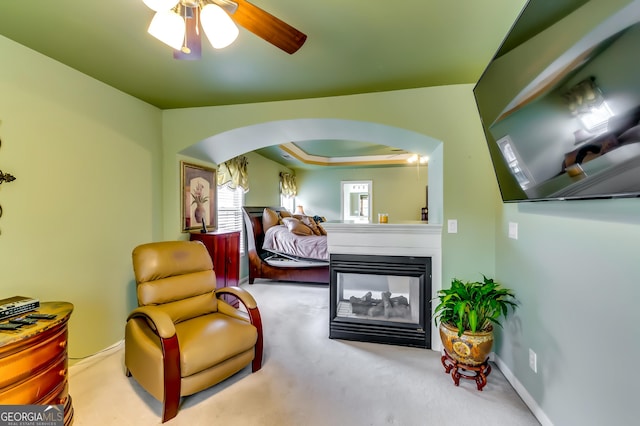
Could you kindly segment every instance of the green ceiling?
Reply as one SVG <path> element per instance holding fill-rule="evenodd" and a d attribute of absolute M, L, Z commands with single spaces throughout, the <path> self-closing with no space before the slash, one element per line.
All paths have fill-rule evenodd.
<path fill-rule="evenodd" d="M 198 61 L 179 61 L 172 58 L 172 49 L 147 34 L 146 30 L 154 14 L 141 0 L 82 1 L 74 0 L 28 1 L 6 0 L 0 2 L 0 34 L 5 36 L 162 109 L 221 105 L 330 96 L 476 82 L 525 2 L 521 0 L 406 0 L 401 2 L 324 0 L 317 2 L 293 0 L 254 0 L 253 3 L 307 34 L 308 40 L 296 54 L 289 55 L 243 29 L 235 43 L 223 50 L 215 50 L 203 39 L 202 59 Z"/>
<path fill-rule="evenodd" d="M 254 0 L 253 3 L 307 34 L 308 39 L 299 51 L 290 56 L 240 27 L 239 39 L 228 48 L 216 51 L 203 39 L 202 59 L 197 61 L 181 61 L 173 59 L 171 49 L 146 33 L 146 29 L 154 13 L 139 0 L 82 1 L 75 0 L 31 1 L 5 0 L 0 2 L 0 34 L 129 94 L 162 109 L 224 105 L 344 95 L 444 85 L 475 83 L 525 4 L 526 0 L 405 0 L 401 2 L 324 0 L 320 2 L 292 0 Z M 530 24 L 502 47 L 504 51 L 539 29 L 539 16 L 557 19 L 582 4 L 586 0 L 535 0 L 525 12 Z M 326 156 L 351 156 L 393 152 L 391 147 L 342 141 L 302 141 L 298 145 L 310 154 Z M 263 155 L 285 162 L 278 147 L 262 150 Z"/>

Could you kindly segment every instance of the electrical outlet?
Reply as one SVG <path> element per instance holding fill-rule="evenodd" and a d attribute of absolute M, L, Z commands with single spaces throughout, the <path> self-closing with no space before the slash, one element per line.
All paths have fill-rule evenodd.
<path fill-rule="evenodd" d="M 537 373 L 537 356 L 535 352 L 530 348 L 529 349 L 529 364 L 530 368 L 535 372 L 533 373 Z"/>
<path fill-rule="evenodd" d="M 457 233 L 457 220 L 455 219 L 449 219 L 448 222 L 448 233 Z"/>

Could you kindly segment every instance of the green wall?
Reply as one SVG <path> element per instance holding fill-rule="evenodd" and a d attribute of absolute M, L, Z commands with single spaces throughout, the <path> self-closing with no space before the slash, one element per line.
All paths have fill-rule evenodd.
<path fill-rule="evenodd" d="M 555 425 L 574 425 L 635 424 L 636 416 L 633 407 L 636 402 L 637 387 L 626 371 L 628 355 L 640 351 L 637 328 L 640 318 L 637 302 L 640 298 L 640 267 L 637 244 L 640 239 L 640 199 L 509 204 L 501 206 L 496 217 L 496 276 L 515 290 L 521 303 L 516 317 L 507 324 L 495 349 L 498 355 Z M 519 238 L 515 240 L 507 238 L 508 222 L 518 222 Z M 537 353 L 538 373 L 529 369 L 528 360 L 529 347 Z"/>
<path fill-rule="evenodd" d="M 4 213 L 0 221 L 0 298 L 18 295 L 35 297 L 42 301 L 64 300 L 73 303 L 75 308 L 70 321 L 69 353 L 71 357 L 88 356 L 122 339 L 126 315 L 136 305 L 130 254 L 136 244 L 161 239 L 162 207 L 161 174 L 161 111 L 0 36 L 0 139 L 0 170 L 15 175 L 16 181 L 0 185 L 0 200 Z"/>
<path fill-rule="evenodd" d="M 385 167 L 343 168 L 327 170 L 297 170 L 296 174 L 299 192 L 296 198 L 297 204 L 303 205 L 308 214 L 323 216 L 330 220 L 340 220 L 341 206 L 341 181 L 352 180 L 372 180 L 372 220 L 377 221 L 377 212 L 388 213 L 391 221 L 411 221 L 420 220 L 421 209 L 426 204 L 427 166 L 414 166 L 400 167 Z"/>
<path fill-rule="evenodd" d="M 245 195 L 245 205 L 250 206 L 278 206 L 280 202 L 279 184 L 280 180 L 279 176 L 280 172 L 285 172 L 290 173 L 293 171 L 282 165 L 253 152 L 243 154 L 247 157 L 248 162 L 250 190 Z"/>

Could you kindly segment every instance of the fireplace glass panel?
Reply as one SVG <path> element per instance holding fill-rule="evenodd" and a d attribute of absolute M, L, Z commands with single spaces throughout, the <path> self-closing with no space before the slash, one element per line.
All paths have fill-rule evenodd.
<path fill-rule="evenodd" d="M 336 317 L 364 319 L 411 323 L 420 323 L 420 278 L 418 277 L 383 274 L 370 274 L 337 272 L 336 282 L 338 299 L 337 304 Z"/>
<path fill-rule="evenodd" d="M 427 299 L 431 294 L 431 259 L 427 257 L 359 255 L 351 254 L 330 254 L 330 322 L 329 337 L 333 338 L 430 348 L 430 329 L 429 325 L 430 309 Z"/>

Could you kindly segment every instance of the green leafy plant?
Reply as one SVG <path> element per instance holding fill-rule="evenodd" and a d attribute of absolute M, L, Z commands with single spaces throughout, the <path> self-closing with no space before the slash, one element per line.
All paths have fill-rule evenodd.
<path fill-rule="evenodd" d="M 453 278 L 451 288 L 439 290 L 438 295 L 434 300 L 440 300 L 433 313 L 435 323 L 441 322 L 449 324 L 458 328 L 459 337 L 466 331 L 476 332 L 481 331 L 491 331 L 494 323 L 501 327 L 500 318 L 508 315 L 509 310 L 514 311 L 518 304 L 512 290 L 504 288 L 493 280 L 483 275 L 483 282 L 465 282 Z"/>

